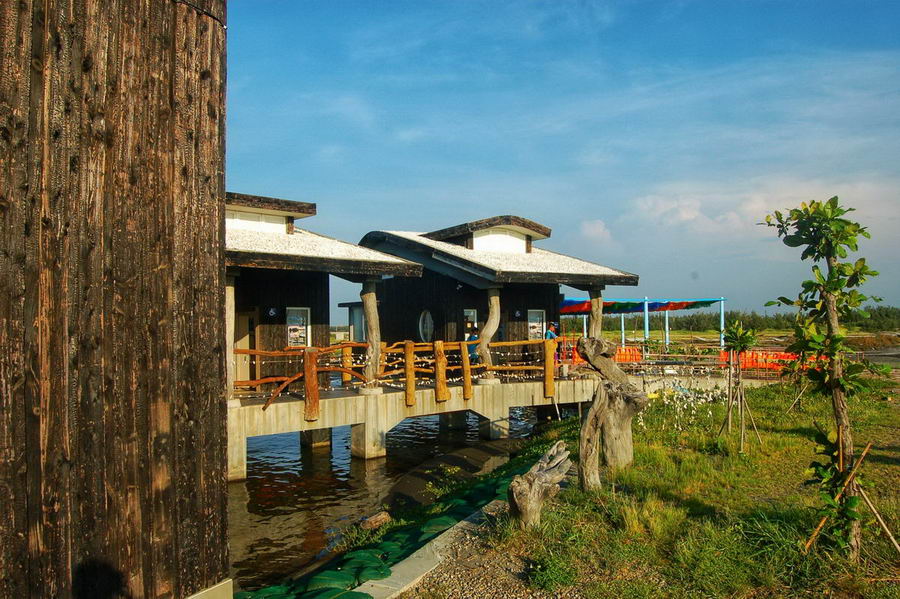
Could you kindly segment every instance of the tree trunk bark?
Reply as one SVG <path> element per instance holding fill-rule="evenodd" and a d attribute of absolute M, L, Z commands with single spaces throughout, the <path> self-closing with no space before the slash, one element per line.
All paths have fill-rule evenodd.
<path fill-rule="evenodd" d="M 829 361 L 829 376 L 831 388 L 833 412 L 842 450 L 841 460 L 845 471 L 849 470 L 853 463 L 853 442 L 848 408 L 844 391 L 839 381 L 843 375 L 843 356 L 839 354 L 832 357 Z M 829 337 L 840 335 L 840 328 L 835 295 L 831 292 L 823 290 L 822 295 L 826 309 Z M 861 541 L 860 520 L 854 520 L 851 525 L 848 541 L 850 548 L 850 557 L 852 561 L 858 561 Z M 847 488 L 844 495 L 845 498 L 859 496 L 859 487 L 854 480 Z M 827 266 L 830 280 L 833 269 L 837 266 L 837 259 L 833 256 L 827 258 Z"/>
<path fill-rule="evenodd" d="M 589 322 L 588 337 L 595 338 L 600 338 L 602 330 L 603 305 L 602 288 L 589 289 L 591 312 Z"/>
<path fill-rule="evenodd" d="M 499 296 L 500 290 L 497 288 L 490 288 L 487 290 L 488 296 L 488 317 L 481 333 L 477 351 L 483 364 L 487 367 L 493 366 L 489 345 L 499 327 L 500 319 L 500 307 Z M 494 373 L 486 370 L 482 378 L 495 378 Z"/>
<path fill-rule="evenodd" d="M 563 480 L 572 464 L 563 441 L 557 441 L 524 476 L 515 476 L 509 486 L 508 495 L 511 515 L 517 520 L 522 530 L 538 525 L 540 521 L 543 504 L 546 500 L 555 496 L 559 491 L 559 482 Z"/>
<path fill-rule="evenodd" d="M 601 428 L 607 415 L 608 397 L 603 380 L 599 381 L 593 397 L 592 404 L 582 424 L 579 439 L 579 458 L 578 467 L 579 483 L 582 490 L 587 491 L 597 490 L 601 487 L 600 472 L 600 440 Z"/>
<path fill-rule="evenodd" d="M 604 464 L 615 469 L 630 465 L 633 459 L 632 420 L 635 415 L 646 407 L 650 399 L 642 392 L 629 383 L 627 375 L 614 362 L 615 346 L 599 338 L 581 338 L 578 343 L 578 351 L 608 384 L 605 392 L 607 396 L 605 415 L 601 423 L 601 432 Z"/>
<path fill-rule="evenodd" d="M 366 323 L 367 346 L 367 361 L 364 374 L 367 380 L 366 386 L 376 387 L 381 353 L 380 322 L 377 308 L 376 285 L 375 281 L 365 281 L 360 294 L 363 305 L 364 314 Z"/>

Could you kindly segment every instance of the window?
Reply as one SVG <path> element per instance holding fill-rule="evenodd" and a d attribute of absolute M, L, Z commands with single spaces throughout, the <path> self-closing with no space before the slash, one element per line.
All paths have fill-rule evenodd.
<path fill-rule="evenodd" d="M 286 313 L 287 335 L 287 347 L 294 347 L 311 346 L 310 308 L 306 307 L 286 307 Z"/>
<path fill-rule="evenodd" d="M 546 332 L 546 325 L 545 310 L 528 310 L 528 337 L 530 340 L 535 339 L 543 339 Z"/>
<path fill-rule="evenodd" d="M 434 324 L 433 317 L 428 309 L 422 311 L 419 317 L 418 326 L 420 341 L 425 342 L 430 342 L 433 340 L 434 332 Z"/>
<path fill-rule="evenodd" d="M 463 332 L 464 338 L 467 338 L 477 327 L 477 309 L 463 309 L 463 319 L 464 323 Z"/>

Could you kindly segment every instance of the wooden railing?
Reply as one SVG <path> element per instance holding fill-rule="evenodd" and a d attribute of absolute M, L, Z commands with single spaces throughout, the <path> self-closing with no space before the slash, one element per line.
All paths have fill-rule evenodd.
<path fill-rule="evenodd" d="M 728 352 L 717 345 L 694 345 L 687 346 L 674 346 L 671 351 L 660 351 L 647 346 L 637 345 L 618 347 L 614 358 L 620 365 L 622 369 L 631 374 L 670 374 L 674 371 L 677 375 L 693 375 L 724 374 L 728 366 Z M 782 347 L 760 347 L 740 353 L 738 357 L 742 371 L 750 378 L 761 379 L 778 379 L 785 366 L 797 359 L 797 354 L 784 351 Z M 584 363 L 584 359 L 578 354 L 577 345 L 578 337 L 559 337 L 559 353 L 561 363 L 577 366 Z M 684 353 L 685 347 L 689 348 L 690 353 Z"/>
<path fill-rule="evenodd" d="M 320 374 L 340 373 L 342 386 L 350 387 L 356 384 L 368 386 L 401 386 L 407 406 L 415 406 L 417 387 L 421 385 L 433 386 L 436 402 L 448 401 L 451 397 L 450 384 L 461 384 L 463 400 L 470 400 L 473 396 L 473 378 L 505 377 L 511 379 L 538 378 L 543 381 L 545 397 L 555 396 L 555 376 L 557 361 L 557 341 L 540 340 L 495 342 L 489 344 L 493 366 L 482 364 L 472 349 L 480 341 L 417 343 L 409 341 L 381 345 L 377 376 L 371 381 L 365 375 L 368 345 L 364 343 L 344 343 L 323 348 L 309 347 L 294 347 L 281 350 L 262 350 L 234 349 L 235 355 L 249 355 L 262 366 L 266 358 L 287 358 L 284 362 L 289 370 L 296 367 L 292 362 L 302 360 L 302 370 L 288 374 L 267 376 L 234 382 L 235 387 L 259 390 L 267 385 L 275 385 L 263 407 L 265 409 L 294 383 L 303 382 L 305 401 L 305 419 L 311 421 L 319 419 L 319 395 L 322 388 L 331 388 L 330 384 L 322 384 Z"/>

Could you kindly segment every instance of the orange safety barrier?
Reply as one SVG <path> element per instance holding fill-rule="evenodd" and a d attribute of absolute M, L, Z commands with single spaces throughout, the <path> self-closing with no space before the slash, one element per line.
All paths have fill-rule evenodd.
<path fill-rule="evenodd" d="M 739 355 L 740 368 L 745 369 L 770 370 L 781 370 L 789 362 L 796 360 L 798 355 L 790 352 L 757 350 L 745 351 Z M 723 350 L 719 352 L 719 361 L 723 366 L 727 364 L 728 360 L 728 352 Z"/>
<path fill-rule="evenodd" d="M 643 353 L 641 347 L 625 347 L 619 346 L 614 357 L 614 361 L 618 363 L 637 363 L 643 361 Z"/>

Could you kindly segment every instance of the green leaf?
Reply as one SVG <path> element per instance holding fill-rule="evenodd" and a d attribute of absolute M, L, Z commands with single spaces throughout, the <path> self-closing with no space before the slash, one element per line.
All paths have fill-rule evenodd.
<path fill-rule="evenodd" d="M 376 567 L 367 567 L 362 569 L 357 572 L 357 580 L 359 584 L 361 584 L 369 580 L 381 580 L 387 578 L 391 575 L 391 569 L 383 565 Z"/>
<path fill-rule="evenodd" d="M 348 571 L 332 570 L 325 570 L 314 575 L 309 581 L 307 585 L 307 590 L 314 590 L 327 588 L 344 589 L 352 588 L 356 583 L 356 577 L 354 573 Z"/>
<path fill-rule="evenodd" d="M 381 553 L 376 550 L 370 549 L 362 549 L 349 552 L 343 556 L 342 566 L 349 562 L 355 562 L 362 566 L 375 566 L 382 565 Z"/>
<path fill-rule="evenodd" d="M 439 516 L 441 517 L 434 518 L 426 522 L 422 527 L 422 532 L 426 533 L 437 532 L 441 532 L 457 524 L 458 520 L 455 518 L 448 516 Z"/>
<path fill-rule="evenodd" d="M 298 597 L 298 599 L 373 599 L 370 594 L 356 591 L 332 588 L 327 588 L 305 593 Z"/>

